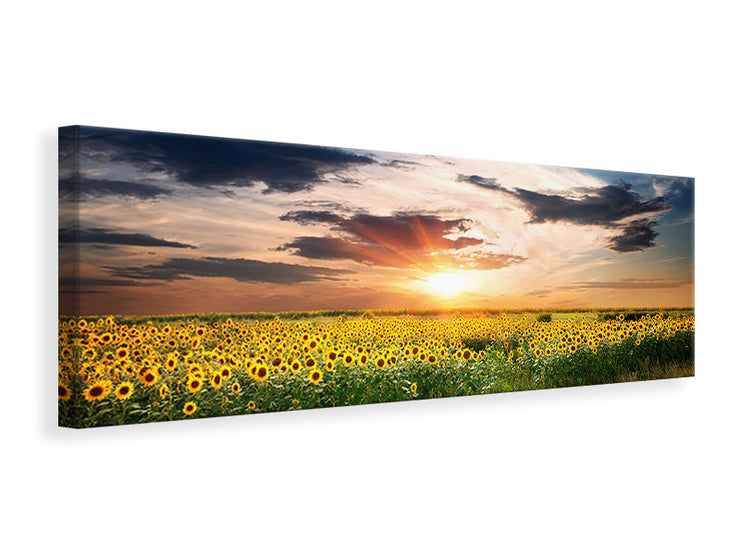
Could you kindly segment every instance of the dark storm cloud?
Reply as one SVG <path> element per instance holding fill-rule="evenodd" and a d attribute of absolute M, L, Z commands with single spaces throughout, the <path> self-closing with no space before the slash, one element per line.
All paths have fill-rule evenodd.
<path fill-rule="evenodd" d="M 187 248 L 193 249 L 197 247 L 188 244 L 156 238 L 147 234 L 139 233 L 125 233 L 113 231 L 102 228 L 59 228 L 59 243 L 91 243 L 107 245 L 122 245 L 156 247 Z"/>
<path fill-rule="evenodd" d="M 331 175 L 362 165 L 377 163 L 373 158 L 342 149 L 316 146 L 136 131 L 80 127 L 81 152 L 98 159 L 132 164 L 144 172 L 164 173 L 182 182 L 198 187 L 228 186 L 233 187 L 250 187 L 263 184 L 267 187 L 266 192 L 294 192 L 308 190 Z"/>
<path fill-rule="evenodd" d="M 623 225 L 619 234 L 611 237 L 608 243 L 608 248 L 616 252 L 624 253 L 644 250 L 644 249 L 656 246 L 655 239 L 659 234 L 654 229 L 658 222 L 647 219 L 639 219 Z"/>
<path fill-rule="evenodd" d="M 496 178 L 486 178 L 476 175 L 468 175 L 458 174 L 457 179 L 458 182 L 467 182 L 483 188 L 500 191 L 508 193 L 512 192 L 500 185 Z"/>
<path fill-rule="evenodd" d="M 170 191 L 159 186 L 149 184 L 105 179 L 79 178 L 69 177 L 59 179 L 59 194 L 61 199 L 75 202 L 79 202 L 85 198 L 97 198 L 105 196 L 114 196 L 131 197 L 143 200 L 150 200 L 165 195 L 169 195 Z"/>
<path fill-rule="evenodd" d="M 428 267 L 453 266 L 458 268 L 497 269 L 521 262 L 525 258 L 513 255 L 470 251 L 465 248 L 479 246 L 485 243 L 483 239 L 463 235 L 453 238 L 448 235 L 468 233 L 472 222 L 464 218 L 448 219 L 435 215 L 406 212 L 397 212 L 389 216 L 378 216 L 362 212 L 346 216 L 327 210 L 296 210 L 280 216 L 283 221 L 291 221 L 304 225 L 325 225 L 333 234 L 322 236 L 301 236 L 280 246 L 276 250 L 289 251 L 304 258 L 329 260 L 338 259 L 350 260 L 365 264 L 402 268 L 411 266 Z"/>
<path fill-rule="evenodd" d="M 633 190 L 630 184 L 622 182 L 587 191 L 578 191 L 577 195 L 545 194 L 521 188 L 508 189 L 500 185 L 495 178 L 485 178 L 475 175 L 465 175 L 459 174 L 457 180 L 461 182 L 467 182 L 483 188 L 499 191 L 518 199 L 530 215 L 530 223 L 557 222 L 566 222 L 583 225 L 615 226 L 623 219 L 647 213 L 661 212 L 669 209 L 666 199 L 661 196 L 646 200 Z"/>
<path fill-rule="evenodd" d="M 648 193 L 658 190 L 665 199 L 670 211 L 660 219 L 664 222 L 686 221 L 694 218 L 694 188 L 695 182 L 694 178 L 651 174 L 587 169 L 579 169 L 580 172 L 593 176 L 605 182 L 617 185 L 624 183 L 631 183 L 634 189 L 641 192 Z"/>
<path fill-rule="evenodd" d="M 432 254 L 425 251 L 397 251 L 377 243 L 357 242 L 337 237 L 324 236 L 326 237 L 298 237 L 293 241 L 278 247 L 278 250 L 292 250 L 295 255 L 310 259 L 339 260 L 351 260 L 359 263 L 389 267 L 404 268 L 411 266 L 422 266 L 430 264 L 441 266 L 452 266 L 459 269 L 474 269 L 487 270 L 504 268 L 521 262 L 526 259 L 517 255 L 490 253 L 464 253 L 451 250 Z"/>
<path fill-rule="evenodd" d="M 78 288 L 83 289 L 91 287 L 129 286 L 135 286 L 142 285 L 141 283 L 131 279 L 97 278 L 82 278 L 60 277 L 58 281 L 60 288 Z"/>
<path fill-rule="evenodd" d="M 380 216 L 364 213 L 357 213 L 349 217 L 345 217 L 330 211 L 301 210 L 289 212 L 279 218 L 284 221 L 293 221 L 303 225 L 312 224 L 332 224 L 331 229 L 349 237 L 350 241 L 373 245 L 381 245 L 398 252 L 426 250 L 430 251 L 456 249 L 482 244 L 484 240 L 471 237 L 459 237 L 451 240 L 447 235 L 468 232 L 471 221 L 463 218 L 453 219 L 444 219 L 434 215 L 402 212 L 398 212 L 388 216 Z"/>
<path fill-rule="evenodd" d="M 341 216 L 329 210 L 298 210 L 296 211 L 291 211 L 280 216 L 280 220 L 285 221 L 293 221 L 302 225 L 328 223 L 339 224 L 346 220 Z"/>
<path fill-rule="evenodd" d="M 60 313 L 69 314 L 76 312 L 75 305 L 76 295 L 83 294 L 110 294 L 110 287 L 137 287 L 151 285 L 147 283 L 144 283 L 129 279 L 69 277 L 59 277 L 58 284 L 59 288 L 58 293 L 65 296 L 60 302 Z"/>
<path fill-rule="evenodd" d="M 198 259 L 174 258 L 158 264 L 117 268 L 107 267 L 118 277 L 137 280 L 160 280 L 167 281 L 191 279 L 195 277 L 207 277 L 228 278 L 245 282 L 261 282 L 279 284 L 289 284 L 338 279 L 336 275 L 352 273 L 346 270 L 335 270 L 330 268 L 254 260 L 239 258 L 206 257 Z"/>
<path fill-rule="evenodd" d="M 337 237 L 307 237 L 297 237 L 291 242 L 281 245 L 277 250 L 292 250 L 294 254 L 304 258 L 326 260 L 335 260 L 340 259 L 375 265 L 398 267 L 405 267 L 410 265 L 410 259 L 380 244 L 355 242 Z"/>
<path fill-rule="evenodd" d="M 568 194 L 545 194 L 521 188 L 508 189 L 500 185 L 495 178 L 459 174 L 457 180 L 509 195 L 521 202 L 524 208 L 530 215 L 529 223 L 564 222 L 579 225 L 593 225 L 619 230 L 618 234 L 611 237 L 606 246 L 613 251 L 623 253 L 639 251 L 656 246 L 655 239 L 658 235 L 655 229 L 659 222 L 645 218 L 641 218 L 625 221 L 642 215 L 669 211 L 679 206 L 682 211 L 693 210 L 693 179 L 690 184 L 683 179 L 671 184 L 666 195 L 647 199 L 632 189 L 632 185 L 620 179 L 598 189 L 577 189 Z"/>
<path fill-rule="evenodd" d="M 668 204 L 671 209 L 666 220 L 671 221 L 693 219 L 695 206 L 695 184 L 693 178 L 676 178 L 672 179 L 662 178 L 658 180 L 658 185 L 664 188 Z"/>

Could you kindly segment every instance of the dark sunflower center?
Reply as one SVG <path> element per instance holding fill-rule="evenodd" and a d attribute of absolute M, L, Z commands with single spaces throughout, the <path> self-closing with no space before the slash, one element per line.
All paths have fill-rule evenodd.
<path fill-rule="evenodd" d="M 103 392 L 103 388 L 100 386 L 94 386 L 90 391 L 90 395 L 94 397 L 100 396 Z"/>

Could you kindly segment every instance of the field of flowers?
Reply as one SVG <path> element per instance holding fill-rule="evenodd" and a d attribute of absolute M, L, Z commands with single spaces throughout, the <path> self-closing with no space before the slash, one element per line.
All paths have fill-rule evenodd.
<path fill-rule="evenodd" d="M 60 426 L 89 427 L 290 410 L 595 384 L 693 374 L 694 314 L 645 314 L 630 319 L 622 312 L 596 318 L 592 313 L 556 319 L 549 315 L 462 315 L 439 318 L 404 316 L 307 318 L 297 320 L 226 317 L 155 318 L 135 323 L 113 317 L 96 319 L 59 319 L 58 413 Z"/>

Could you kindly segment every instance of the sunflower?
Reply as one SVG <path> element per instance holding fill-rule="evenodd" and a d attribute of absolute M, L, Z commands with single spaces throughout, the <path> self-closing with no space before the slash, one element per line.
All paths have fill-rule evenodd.
<path fill-rule="evenodd" d="M 220 373 L 214 373 L 211 378 L 210 381 L 211 386 L 215 389 L 219 389 L 221 387 L 222 383 L 222 377 Z"/>
<path fill-rule="evenodd" d="M 252 410 L 256 408 L 256 403 L 255 405 L 254 401 L 249 401 L 247 408 L 250 410 Z"/>
<path fill-rule="evenodd" d="M 297 373 L 301 370 L 302 366 L 301 362 L 298 360 L 294 360 L 290 365 L 290 369 L 293 374 Z"/>
<path fill-rule="evenodd" d="M 240 391 L 240 385 L 238 382 L 234 382 L 231 387 L 231 391 L 235 394 L 238 394 Z"/>
<path fill-rule="evenodd" d="M 309 379 L 312 383 L 317 384 L 321 381 L 322 377 L 322 374 L 320 370 L 317 369 L 312 371 L 309 375 Z"/>
<path fill-rule="evenodd" d="M 410 387 L 410 390 L 414 395 L 417 391 L 417 385 L 416 383 L 412 383 Z"/>
<path fill-rule="evenodd" d="M 92 402 L 100 400 L 106 397 L 110 392 L 112 387 L 110 382 L 106 380 L 101 380 L 94 383 L 84 390 L 84 394 L 85 398 L 88 402 Z"/>
<path fill-rule="evenodd" d="M 348 353 L 344 355 L 344 364 L 350 366 L 348 365 L 352 365 L 354 363 L 354 359 L 352 355 Z"/>
<path fill-rule="evenodd" d="M 197 404 L 194 402 L 190 401 L 185 404 L 183 408 L 183 413 L 189 416 L 196 412 L 197 408 Z"/>
<path fill-rule="evenodd" d="M 269 371 L 267 367 L 263 365 L 259 365 L 256 369 L 253 376 L 257 381 L 262 382 L 266 380 L 269 376 Z"/>
<path fill-rule="evenodd" d="M 232 371 L 230 367 L 225 365 L 226 366 L 222 366 L 220 371 L 223 381 L 228 381 L 231 377 Z"/>
<path fill-rule="evenodd" d="M 201 389 L 203 385 L 203 379 L 197 376 L 190 376 L 187 381 L 187 385 L 189 393 L 197 393 Z"/>
<path fill-rule="evenodd" d="M 114 393 L 117 398 L 121 400 L 125 400 L 131 396 L 134 390 L 134 385 L 130 382 L 122 382 L 116 389 Z"/>
<path fill-rule="evenodd" d="M 163 383 L 159 389 L 159 393 L 160 397 L 164 400 L 167 396 L 169 392 L 169 389 L 167 385 Z"/>
<path fill-rule="evenodd" d="M 116 358 L 120 361 L 125 360 L 129 357 L 129 352 L 127 348 L 125 347 L 121 347 L 116 350 Z"/>
<path fill-rule="evenodd" d="M 171 371 L 175 370 L 175 369 L 177 365 L 177 355 L 171 354 L 167 356 L 167 358 L 164 365 L 167 370 Z"/>
<path fill-rule="evenodd" d="M 159 373 L 155 370 L 151 369 L 145 371 L 141 377 L 141 381 L 147 386 L 153 386 L 157 382 L 159 378 Z"/>
<path fill-rule="evenodd" d="M 58 399 L 64 401 L 70 400 L 71 395 L 71 389 L 67 385 L 60 382 L 58 385 Z"/>

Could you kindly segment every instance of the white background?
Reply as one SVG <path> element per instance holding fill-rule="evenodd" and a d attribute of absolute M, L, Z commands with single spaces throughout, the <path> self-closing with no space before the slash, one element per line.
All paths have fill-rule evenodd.
<path fill-rule="evenodd" d="M 239 552 L 354 553 L 737 553 L 738 487 L 737 317 L 738 118 L 737 21 L 729 2 L 514 2 L 508 3 L 302 2 L 211 2 L 28 2 L 5 5 L 2 18 L 3 303 L 2 426 L 2 550 L 6 553 L 235 553 Z M 84 431 L 56 429 L 56 126 L 80 124 L 657 173 L 696 177 L 696 261 L 697 353 L 696 378 L 609 386 Z"/>

